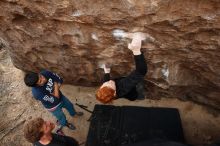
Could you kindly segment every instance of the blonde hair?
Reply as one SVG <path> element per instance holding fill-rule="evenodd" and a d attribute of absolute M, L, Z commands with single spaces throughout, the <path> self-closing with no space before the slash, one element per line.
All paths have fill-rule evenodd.
<path fill-rule="evenodd" d="M 99 88 L 96 93 L 96 99 L 105 104 L 108 103 L 110 103 L 113 99 L 114 101 L 115 95 L 115 90 L 111 88 L 107 87 L 101 87 L 103 88 Z"/>
<path fill-rule="evenodd" d="M 25 124 L 23 131 L 24 129 L 24 136 L 27 140 L 28 141 L 32 143 L 33 143 L 40 140 L 40 139 L 43 135 L 43 131 L 42 133 L 41 129 L 43 125 L 44 121 L 42 118 L 36 118 L 32 120 L 31 120 Z"/>

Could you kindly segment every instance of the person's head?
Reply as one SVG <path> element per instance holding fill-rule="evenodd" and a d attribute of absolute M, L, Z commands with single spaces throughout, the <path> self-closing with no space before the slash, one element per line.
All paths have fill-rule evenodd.
<path fill-rule="evenodd" d="M 30 87 L 39 86 L 43 86 L 47 81 L 47 79 L 42 75 L 37 73 L 31 72 L 27 74 L 26 74 L 24 78 L 24 81 L 26 85 Z"/>
<path fill-rule="evenodd" d="M 24 129 L 24 135 L 27 140 L 32 143 L 39 141 L 40 139 L 46 135 L 51 134 L 52 130 L 56 127 L 55 126 L 52 122 L 46 121 L 45 121 L 41 118 L 36 118 L 32 120 L 31 120 L 25 124 Z"/>
<path fill-rule="evenodd" d="M 111 80 L 110 81 L 103 83 L 101 87 L 97 90 L 96 95 L 96 99 L 103 103 L 108 103 L 112 101 L 116 96 L 116 89 L 115 82 Z"/>

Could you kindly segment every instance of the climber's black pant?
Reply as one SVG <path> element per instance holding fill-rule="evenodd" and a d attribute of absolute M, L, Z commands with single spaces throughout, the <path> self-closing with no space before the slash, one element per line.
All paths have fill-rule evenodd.
<path fill-rule="evenodd" d="M 117 98 L 125 98 L 129 100 L 135 100 L 137 98 L 138 94 L 136 89 L 136 85 L 144 80 L 144 76 L 146 75 L 147 71 L 147 65 L 143 54 L 139 54 L 141 55 L 135 55 L 134 57 L 136 68 L 135 70 L 131 72 L 128 76 L 120 78 L 114 80 L 116 84 L 116 92 Z"/>

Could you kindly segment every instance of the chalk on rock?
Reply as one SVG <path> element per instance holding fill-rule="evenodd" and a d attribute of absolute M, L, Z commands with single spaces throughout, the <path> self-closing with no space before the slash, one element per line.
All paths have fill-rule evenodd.
<path fill-rule="evenodd" d="M 105 68 L 105 64 L 101 64 L 100 66 L 99 64 L 99 68 L 105 69 L 103 68 Z"/>
<path fill-rule="evenodd" d="M 72 16 L 77 17 L 81 16 L 83 14 L 78 10 L 77 10 L 73 12 Z"/>
<path fill-rule="evenodd" d="M 94 33 L 91 34 L 92 39 L 98 41 L 99 40 L 96 34 Z"/>
<path fill-rule="evenodd" d="M 106 64 L 102 63 L 98 63 L 98 67 L 104 69 L 104 65 Z"/>
<path fill-rule="evenodd" d="M 144 40 L 153 42 L 155 39 L 150 35 L 148 33 L 138 32 L 131 33 L 125 32 L 124 31 L 119 29 L 115 29 L 113 32 L 113 36 L 117 38 L 117 39 L 124 38 L 128 38 L 133 40 L 134 39 L 144 41 Z"/>
<path fill-rule="evenodd" d="M 115 29 L 113 32 L 113 36 L 117 38 L 124 38 L 126 34 L 125 33 L 124 31 L 119 29 Z"/>

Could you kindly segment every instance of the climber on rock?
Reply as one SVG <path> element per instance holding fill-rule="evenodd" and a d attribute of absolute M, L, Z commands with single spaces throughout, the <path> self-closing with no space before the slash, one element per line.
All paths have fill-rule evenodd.
<path fill-rule="evenodd" d="M 41 101 L 41 102 L 45 108 L 49 111 L 56 117 L 59 128 L 57 129 L 57 133 L 62 132 L 62 130 L 63 126 L 67 126 L 69 129 L 74 130 L 76 129 L 74 125 L 68 122 L 67 122 L 65 114 L 63 112 L 62 108 L 65 108 L 69 113 L 72 117 L 75 116 L 81 116 L 84 114 L 81 112 L 76 112 L 73 105 L 68 99 L 68 98 L 64 96 L 60 90 L 61 85 L 64 81 L 58 75 L 52 72 L 45 70 L 44 70 L 39 73 L 37 73 L 31 72 L 25 75 L 24 80 L 25 84 L 30 87 L 32 87 L 32 93 L 35 99 Z"/>
<path fill-rule="evenodd" d="M 137 36 L 135 36 L 132 41 L 128 46 L 129 49 L 133 52 L 136 68 L 135 70 L 131 72 L 128 76 L 114 79 L 110 79 L 110 68 L 105 65 L 104 66 L 104 81 L 100 88 L 97 90 L 96 95 L 97 100 L 98 100 L 103 103 L 108 103 L 116 99 L 121 98 L 125 98 L 131 101 L 133 101 L 137 99 L 143 99 L 145 98 L 144 91 L 144 86 L 143 81 L 144 83 L 144 78 L 147 72 L 147 65 L 144 56 L 141 51 L 141 45 L 142 39 L 141 39 Z"/>
<path fill-rule="evenodd" d="M 23 129 L 24 133 L 24 137 L 35 146 L 79 146 L 78 142 L 73 138 L 68 136 L 54 134 L 52 131 L 55 127 L 55 124 L 49 121 L 46 121 L 41 118 L 36 118 L 31 120 L 26 123 Z"/>

